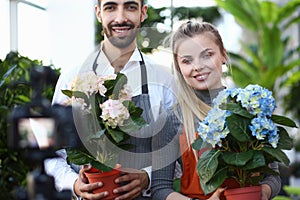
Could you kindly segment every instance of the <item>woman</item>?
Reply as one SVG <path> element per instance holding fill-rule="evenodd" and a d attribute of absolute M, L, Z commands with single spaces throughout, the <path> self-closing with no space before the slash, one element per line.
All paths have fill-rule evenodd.
<path fill-rule="evenodd" d="M 166 121 L 161 131 L 154 137 L 152 143 L 153 147 L 153 158 L 152 189 L 153 199 L 165 199 L 169 200 L 184 199 L 222 199 L 222 193 L 225 188 L 219 188 L 216 192 L 205 196 L 200 186 L 199 178 L 195 170 L 198 157 L 202 152 L 197 152 L 192 149 L 191 145 L 196 138 L 195 126 L 199 120 L 203 120 L 210 109 L 213 100 L 221 90 L 226 89 L 222 82 L 222 66 L 227 60 L 226 51 L 223 45 L 222 39 L 217 29 L 212 24 L 204 22 L 200 23 L 190 21 L 181 25 L 173 35 L 171 40 L 176 78 L 179 82 L 178 103 L 174 110 L 170 110 L 167 116 Z M 266 175 L 261 183 L 262 187 L 262 192 L 261 199 L 266 200 L 271 198 L 278 194 L 281 184 L 279 176 L 270 175 Z M 173 180 L 176 160 L 180 163 L 182 170 L 180 193 L 174 191 L 173 186 Z M 274 170 L 278 171 L 278 166 L 276 162 L 270 167 Z M 237 183 L 231 182 L 225 186 L 233 187 Z"/>

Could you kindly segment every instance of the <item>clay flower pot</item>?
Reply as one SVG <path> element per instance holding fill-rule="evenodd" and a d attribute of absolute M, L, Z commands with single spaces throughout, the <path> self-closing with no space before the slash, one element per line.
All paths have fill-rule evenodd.
<path fill-rule="evenodd" d="M 93 191 L 93 193 L 100 193 L 108 190 L 109 194 L 104 200 L 111 200 L 118 196 L 120 195 L 118 194 L 114 194 L 113 191 L 116 188 L 120 186 L 119 184 L 115 183 L 115 179 L 119 177 L 120 175 L 120 170 L 116 169 L 112 169 L 111 171 L 107 172 L 102 172 L 99 170 L 95 168 L 91 168 L 91 170 L 84 172 L 89 182 L 89 183 L 102 182 L 103 184 L 103 186 Z"/>
<path fill-rule="evenodd" d="M 250 187 L 245 187 L 241 188 L 229 189 L 224 191 L 224 194 L 226 198 L 226 200 L 260 200 L 261 198 L 261 186 L 252 186 Z"/>

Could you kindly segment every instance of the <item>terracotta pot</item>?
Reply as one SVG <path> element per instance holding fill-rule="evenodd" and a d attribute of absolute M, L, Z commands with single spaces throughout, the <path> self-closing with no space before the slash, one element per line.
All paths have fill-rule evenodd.
<path fill-rule="evenodd" d="M 252 186 L 250 187 L 238 188 L 232 189 L 228 189 L 224 191 L 224 194 L 226 198 L 226 200 L 260 200 L 261 198 L 261 186 Z"/>
<path fill-rule="evenodd" d="M 120 176 L 120 171 L 116 169 L 111 170 L 113 171 L 106 172 L 102 172 L 94 168 L 90 168 L 92 169 L 84 173 L 89 181 L 89 183 L 102 182 L 103 184 L 103 186 L 93 191 L 93 193 L 100 193 L 108 190 L 109 194 L 104 200 L 111 200 L 118 196 L 120 195 L 118 194 L 114 194 L 113 191 L 115 188 L 120 187 L 120 184 L 116 184 L 114 181 L 116 178 Z"/>

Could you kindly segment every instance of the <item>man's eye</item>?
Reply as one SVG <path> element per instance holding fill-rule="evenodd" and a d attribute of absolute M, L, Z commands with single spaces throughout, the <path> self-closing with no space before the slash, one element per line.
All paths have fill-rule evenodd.
<path fill-rule="evenodd" d="M 107 6 L 103 8 L 105 9 L 103 10 L 108 11 L 113 11 L 114 10 L 114 6 Z"/>
<path fill-rule="evenodd" d="M 136 5 L 129 5 L 128 4 L 127 9 L 133 11 L 138 9 Z"/>

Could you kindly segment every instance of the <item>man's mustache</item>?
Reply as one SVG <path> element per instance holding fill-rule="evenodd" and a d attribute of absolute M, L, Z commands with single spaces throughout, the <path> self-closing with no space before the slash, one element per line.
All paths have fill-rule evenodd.
<path fill-rule="evenodd" d="M 126 26 L 130 28 L 131 29 L 135 28 L 134 27 L 134 25 L 133 24 L 124 22 L 124 23 L 119 24 L 121 23 L 114 23 L 109 25 L 109 28 L 118 27 L 122 27 Z"/>

